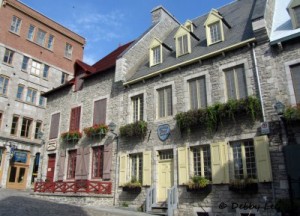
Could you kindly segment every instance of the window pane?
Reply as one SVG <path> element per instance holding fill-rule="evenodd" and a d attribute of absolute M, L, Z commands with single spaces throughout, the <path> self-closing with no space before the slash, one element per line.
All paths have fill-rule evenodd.
<path fill-rule="evenodd" d="M 246 83 L 244 69 L 242 66 L 238 66 L 240 67 L 236 67 L 235 70 L 237 78 L 237 83 L 238 89 L 239 99 L 244 98 L 246 98 L 247 94 Z"/>
<path fill-rule="evenodd" d="M 160 46 L 158 46 L 152 49 L 153 55 L 153 63 L 154 65 L 157 64 L 161 63 L 161 57 Z"/>
<path fill-rule="evenodd" d="M 20 28 L 21 23 L 21 19 L 15 16 L 13 16 L 10 29 L 12 32 L 18 33 Z"/>
<path fill-rule="evenodd" d="M 217 23 L 215 23 L 209 26 L 210 30 L 211 39 L 211 43 L 213 43 L 217 42 L 221 40 L 220 24 L 218 21 Z"/>
<path fill-rule="evenodd" d="M 0 77 L 0 94 L 6 95 L 7 91 L 8 83 L 8 78 L 1 76 Z"/>
<path fill-rule="evenodd" d="M 252 141 L 245 141 L 244 143 L 245 149 L 246 163 L 247 173 L 247 177 L 250 178 L 256 179 L 256 170 L 255 155 L 254 146 Z"/>
<path fill-rule="evenodd" d="M 31 119 L 23 118 L 21 130 L 21 137 L 31 138 L 30 137 L 31 127 L 32 121 Z"/>
<path fill-rule="evenodd" d="M 159 106 L 159 117 L 164 117 L 165 115 L 165 105 L 164 101 L 165 101 L 164 97 L 164 93 L 163 89 L 159 89 L 161 90 L 158 90 L 158 94 Z"/>
<path fill-rule="evenodd" d="M 242 152 L 241 147 L 241 143 L 239 142 L 237 142 L 232 144 L 233 159 L 234 165 L 234 175 L 235 179 L 244 179 L 243 170 Z"/>
<path fill-rule="evenodd" d="M 39 76 L 41 69 L 41 63 L 37 62 L 33 60 L 32 59 L 31 72 L 33 74 Z"/>
<path fill-rule="evenodd" d="M 210 148 L 209 146 L 206 146 L 202 147 L 203 151 L 203 159 L 204 165 L 203 163 L 204 169 L 204 177 L 211 180 L 212 179 L 211 170 L 211 157 Z"/>
<path fill-rule="evenodd" d="M 71 150 L 73 151 L 69 151 L 68 165 L 67 178 L 70 179 L 75 178 L 76 162 L 76 158 L 77 150 Z"/>
<path fill-rule="evenodd" d="M 70 58 L 72 58 L 72 45 L 67 43 L 66 42 L 65 51 L 65 57 Z"/>
<path fill-rule="evenodd" d="M 49 35 L 47 47 L 48 49 L 52 49 L 53 48 L 54 36 L 53 35 Z"/>
<path fill-rule="evenodd" d="M 17 116 L 13 116 L 12 124 L 11 129 L 11 135 L 16 135 L 17 134 L 18 126 L 19 117 Z"/>
<path fill-rule="evenodd" d="M 23 99 L 23 95 L 24 87 L 23 85 L 19 85 L 18 88 L 17 93 L 17 97 L 16 95 L 17 99 L 22 100 Z"/>
<path fill-rule="evenodd" d="M 41 132 L 41 128 L 42 124 L 41 122 L 36 122 L 35 134 L 34 138 L 37 139 L 39 138 L 39 133 Z"/>
<path fill-rule="evenodd" d="M 14 53 L 12 50 L 6 49 L 5 52 L 3 60 L 3 62 L 8 64 L 12 64 L 13 57 Z"/>
<path fill-rule="evenodd" d="M 230 71 L 225 72 L 226 83 L 227 97 L 229 99 L 237 99 L 236 94 L 236 90 L 234 78 L 234 71 L 232 70 L 228 70 Z"/>
<path fill-rule="evenodd" d="M 44 30 L 38 29 L 36 42 L 38 42 L 36 43 L 42 46 L 43 46 L 45 41 L 46 32 L 42 31 Z"/>
<path fill-rule="evenodd" d="M 171 116 L 173 114 L 172 107 L 172 89 L 171 87 L 167 87 L 165 90 L 167 102 L 166 100 L 167 105 L 166 103 L 167 108 L 167 112 L 166 116 Z"/>
<path fill-rule="evenodd" d="M 48 65 L 44 65 L 43 73 L 43 77 L 46 78 L 48 77 L 49 67 Z"/>
<path fill-rule="evenodd" d="M 30 25 L 28 31 L 27 37 L 29 40 L 33 40 L 34 33 L 35 27 L 36 26 Z"/>
<path fill-rule="evenodd" d="M 198 109 L 198 102 L 197 89 L 197 85 L 196 80 L 191 80 L 190 82 L 189 80 L 189 84 L 190 100 L 190 108 L 193 109 Z"/>
<path fill-rule="evenodd" d="M 300 104 L 300 64 L 296 64 L 298 65 L 291 66 L 291 74 L 293 83 L 293 87 L 295 95 L 297 105 L 298 104 Z"/>
<path fill-rule="evenodd" d="M 22 66 L 22 70 L 23 70 L 27 71 L 28 65 L 29 57 L 25 56 L 23 56 Z"/>
<path fill-rule="evenodd" d="M 296 18 L 297 25 L 299 28 L 300 24 L 300 6 L 298 6 L 294 8 L 294 10 Z"/>
<path fill-rule="evenodd" d="M 91 175 L 95 178 L 102 178 L 103 176 L 103 146 L 101 146 L 93 148 L 93 175 Z"/>
<path fill-rule="evenodd" d="M 195 148 L 193 151 L 193 155 L 194 159 L 193 157 L 194 167 L 194 176 L 201 176 L 201 161 L 200 148 Z"/>
<path fill-rule="evenodd" d="M 138 121 L 143 120 L 143 95 L 138 95 L 140 96 L 136 96 L 131 99 L 132 101 L 133 120 L 133 122 L 134 122 Z"/>

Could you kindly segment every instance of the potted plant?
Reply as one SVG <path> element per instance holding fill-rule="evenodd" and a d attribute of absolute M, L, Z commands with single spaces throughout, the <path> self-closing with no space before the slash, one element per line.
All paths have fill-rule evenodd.
<path fill-rule="evenodd" d="M 130 182 L 125 183 L 123 186 L 123 191 L 136 193 L 140 193 L 141 191 L 142 186 L 141 182 L 136 179 L 137 178 L 132 178 Z"/>
<path fill-rule="evenodd" d="M 143 121 L 138 121 L 136 122 L 122 126 L 121 128 L 120 126 L 120 135 L 124 137 L 139 137 L 144 138 L 147 132 L 147 122 Z"/>
<path fill-rule="evenodd" d="M 229 190 L 230 190 L 237 193 L 257 193 L 258 191 L 258 185 L 256 181 L 254 179 L 250 178 L 246 178 L 244 179 L 238 179 L 232 180 L 229 186 Z"/>
<path fill-rule="evenodd" d="M 207 179 L 203 177 L 199 176 L 193 176 L 189 182 L 187 184 L 187 191 L 190 192 L 204 193 L 208 193 L 211 192 L 212 186 L 210 183 L 210 180 Z"/>
<path fill-rule="evenodd" d="M 91 137 L 99 136 L 104 135 L 106 134 L 108 130 L 108 126 L 104 124 L 97 124 L 93 125 L 94 126 L 84 128 L 83 130 L 86 136 L 90 138 Z"/>
<path fill-rule="evenodd" d="M 69 132 L 65 132 L 61 134 L 61 137 L 63 141 L 67 142 L 71 141 L 76 142 L 82 137 L 82 133 L 79 131 L 67 131 Z"/>

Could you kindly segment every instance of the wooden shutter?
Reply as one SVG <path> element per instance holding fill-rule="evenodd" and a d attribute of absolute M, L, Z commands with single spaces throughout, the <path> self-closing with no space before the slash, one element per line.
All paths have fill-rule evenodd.
<path fill-rule="evenodd" d="M 83 158 L 83 151 L 84 151 L 83 147 L 79 147 L 81 148 L 77 149 L 76 162 L 75 178 L 76 180 L 81 179 L 82 179 L 82 166 L 83 160 L 82 162 Z"/>
<path fill-rule="evenodd" d="M 291 73 L 293 84 L 294 91 L 296 99 L 296 103 L 299 104 L 300 104 L 300 64 L 296 65 L 291 67 Z"/>
<path fill-rule="evenodd" d="M 229 99 L 236 99 L 236 90 L 234 78 L 234 71 L 232 70 L 230 70 L 225 72 L 226 83 L 227 97 Z"/>
<path fill-rule="evenodd" d="M 187 184 L 189 179 L 188 172 L 188 151 L 187 147 L 179 147 L 178 150 L 178 184 L 181 185 Z"/>
<path fill-rule="evenodd" d="M 82 162 L 82 166 L 81 164 L 82 169 L 81 174 L 82 174 L 82 178 L 80 179 L 88 179 L 89 172 L 89 168 L 90 154 L 90 149 L 89 147 L 85 147 L 84 149 L 83 147 Z"/>
<path fill-rule="evenodd" d="M 151 169 L 152 165 L 151 156 L 151 151 L 147 151 L 143 153 L 143 183 L 144 186 L 151 186 L 152 181 L 150 180 L 152 180 Z"/>
<path fill-rule="evenodd" d="M 60 113 L 55 113 L 57 114 L 53 114 L 51 118 L 51 123 L 50 130 L 49 139 L 54 139 L 58 137 L 59 127 L 60 117 Z"/>
<path fill-rule="evenodd" d="M 272 181 L 272 173 L 270 157 L 269 150 L 269 141 L 267 136 L 265 135 L 265 136 L 254 137 L 255 152 L 256 162 L 258 181 L 261 182 L 268 182 Z"/>
<path fill-rule="evenodd" d="M 238 89 L 239 99 L 244 98 L 246 98 L 247 94 L 246 82 L 245 78 L 245 74 L 244 67 L 242 66 L 238 66 L 240 67 L 236 67 L 235 70 L 237 78 L 238 85 Z"/>
<path fill-rule="evenodd" d="M 203 108 L 207 107 L 207 102 L 206 87 L 205 77 L 204 76 L 202 77 L 198 80 L 199 84 L 199 91 L 200 91 L 199 93 L 201 105 L 201 108 Z"/>
<path fill-rule="evenodd" d="M 219 142 L 217 143 L 212 143 L 211 146 L 211 158 L 212 180 L 213 184 L 220 184 L 229 183 L 229 173 L 228 164 L 229 160 L 228 159 L 228 151 L 227 144 L 224 142 Z"/>
<path fill-rule="evenodd" d="M 80 129 L 80 120 L 81 108 L 80 106 L 78 107 L 72 108 L 71 112 L 70 123 L 70 131 L 76 131 Z"/>
<path fill-rule="evenodd" d="M 119 158 L 120 162 L 119 178 L 119 186 L 120 186 L 124 185 L 127 181 L 127 155 L 125 154 L 121 154 Z"/>
<path fill-rule="evenodd" d="M 107 103 L 107 99 L 104 99 L 96 101 L 94 103 L 94 111 L 93 122 L 94 126 L 96 124 L 102 124 L 100 123 L 105 124 L 106 122 L 106 111 Z"/>
<path fill-rule="evenodd" d="M 159 103 L 159 117 L 164 117 L 165 115 L 165 104 L 164 100 L 165 102 L 164 95 L 164 91 L 165 90 L 161 89 L 158 91 Z"/>
<path fill-rule="evenodd" d="M 113 152 L 113 142 L 108 143 L 110 144 L 104 145 L 104 152 L 103 169 L 103 179 L 106 180 L 110 180 L 111 178 L 111 168 Z"/>
<path fill-rule="evenodd" d="M 190 108 L 193 109 L 198 109 L 198 104 L 197 89 L 196 80 L 192 80 L 190 81 L 189 82 L 190 99 Z"/>
<path fill-rule="evenodd" d="M 60 152 L 59 162 L 57 163 L 59 163 L 58 166 L 59 166 L 58 169 L 58 181 L 63 181 L 64 175 L 65 161 L 66 153 L 64 150 Z"/>

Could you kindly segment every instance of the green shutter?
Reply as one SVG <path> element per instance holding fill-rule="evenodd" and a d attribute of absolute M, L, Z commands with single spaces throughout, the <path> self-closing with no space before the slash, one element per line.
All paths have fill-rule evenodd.
<path fill-rule="evenodd" d="M 187 147 L 179 147 L 178 150 L 178 184 L 180 185 L 187 184 L 189 179 L 188 176 L 188 151 Z"/>
<path fill-rule="evenodd" d="M 126 154 L 122 154 L 121 156 L 120 154 L 119 160 L 120 158 L 120 163 L 119 178 L 119 186 L 120 186 L 124 185 L 127 181 L 127 177 L 126 179 L 127 173 L 127 156 Z"/>
<path fill-rule="evenodd" d="M 270 159 L 269 148 L 269 141 L 267 136 L 265 135 L 265 136 L 254 137 L 255 151 L 256 162 L 258 181 L 261 182 L 268 182 L 272 181 L 272 172 Z"/>
<path fill-rule="evenodd" d="M 152 164 L 151 159 L 151 151 L 147 151 L 143 153 L 143 185 L 146 186 L 151 186 L 151 168 Z"/>
<path fill-rule="evenodd" d="M 227 144 L 224 142 L 219 142 L 217 143 L 212 143 L 211 146 L 211 158 L 212 180 L 213 184 L 220 184 L 229 183 L 229 173 L 228 165 L 229 161 L 228 158 L 228 151 Z"/>

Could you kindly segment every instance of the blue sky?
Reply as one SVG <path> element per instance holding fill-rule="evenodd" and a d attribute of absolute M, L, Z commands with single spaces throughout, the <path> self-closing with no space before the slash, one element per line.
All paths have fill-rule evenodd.
<path fill-rule="evenodd" d="M 106 0 L 44 0 L 40 1 L 34 0 L 20 0 L 25 4 L 38 11 L 59 23 L 69 28 L 75 32 L 86 38 L 86 43 L 84 53 L 84 61 L 90 64 L 94 63 L 108 54 L 119 46 L 135 39 L 141 35 L 146 30 L 151 26 L 151 10 L 161 4 L 182 23 L 189 19 L 195 18 L 208 12 L 213 8 L 218 8 L 235 0 L 209 0 L 205 1 L 201 0 L 114 0 L 110 1 Z"/>

